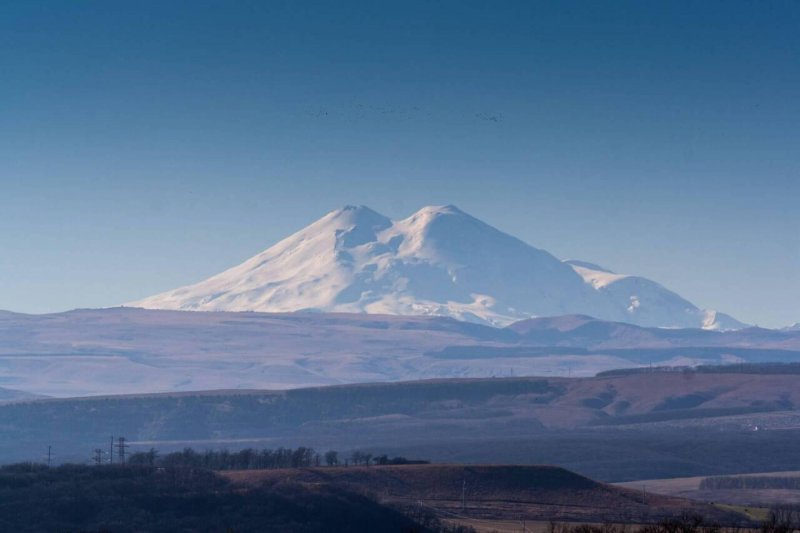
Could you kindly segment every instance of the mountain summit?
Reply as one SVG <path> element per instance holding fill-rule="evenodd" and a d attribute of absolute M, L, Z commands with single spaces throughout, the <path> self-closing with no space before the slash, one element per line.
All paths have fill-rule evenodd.
<path fill-rule="evenodd" d="M 454 206 L 426 206 L 406 219 L 394 221 L 364 206 L 349 206 L 336 210 L 243 263 L 197 284 L 180 288 L 125 305 L 143 308 L 206 311 L 259 311 L 266 312 L 315 311 L 448 316 L 461 320 L 501 325 L 536 316 L 579 314 L 648 326 L 735 329 L 745 325 L 724 314 L 702 310 L 657 283 L 640 277 L 621 275 L 584 261 L 562 261 L 473 217 Z"/>

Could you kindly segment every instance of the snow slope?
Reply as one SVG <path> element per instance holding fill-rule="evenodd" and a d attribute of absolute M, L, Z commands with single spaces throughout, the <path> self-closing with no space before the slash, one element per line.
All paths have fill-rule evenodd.
<path fill-rule="evenodd" d="M 492 227 L 453 206 L 425 207 L 404 220 L 394 221 L 366 207 L 350 206 L 331 212 L 314 223 L 241 264 L 201 282 L 127 304 L 134 307 L 175 310 L 288 312 L 296 311 L 345 312 L 442 316 L 499 326 L 529 317 L 572 314 L 584 314 L 607 320 L 623 321 L 645 326 L 733 329 L 744 325 L 725 314 L 702 310 L 655 282 L 640 277 L 619 275 L 589 263 L 575 261 L 565 262 Z"/>
<path fill-rule="evenodd" d="M 703 329 L 718 330 L 740 329 L 747 326 L 729 315 L 711 310 L 700 310 L 690 302 L 655 282 L 638 276 L 620 275 L 598 266 L 578 261 L 567 261 L 580 276 L 599 293 L 603 294 L 617 306 L 618 320 L 648 326 L 687 327 L 702 327 Z"/>

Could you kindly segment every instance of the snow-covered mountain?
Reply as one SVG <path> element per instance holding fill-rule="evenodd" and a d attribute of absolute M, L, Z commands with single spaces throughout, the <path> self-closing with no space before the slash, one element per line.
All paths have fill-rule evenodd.
<path fill-rule="evenodd" d="M 404 220 L 394 221 L 366 207 L 349 206 L 333 212 L 241 264 L 197 284 L 180 288 L 125 305 L 154 309 L 206 311 L 256 311 L 273 312 L 304 311 L 379 313 L 383 314 L 450 316 L 461 320 L 501 325 L 536 316 L 579 314 L 647 326 L 734 329 L 745 326 L 726 314 L 703 310 L 655 282 L 639 277 L 616 274 L 599 266 L 579 261 L 564 261 L 488 225 L 453 206 L 425 207 Z"/>

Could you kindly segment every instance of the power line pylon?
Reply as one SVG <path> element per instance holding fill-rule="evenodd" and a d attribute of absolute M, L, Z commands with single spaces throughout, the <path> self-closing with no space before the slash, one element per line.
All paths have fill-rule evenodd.
<path fill-rule="evenodd" d="M 96 448 L 94 451 L 94 456 L 93 458 L 96 466 L 100 466 L 102 463 L 102 456 L 104 452 L 101 448 Z"/>
<path fill-rule="evenodd" d="M 462 487 L 461 502 L 462 512 L 464 512 L 466 508 L 466 480 L 465 476 L 462 480 Z"/>
<path fill-rule="evenodd" d="M 117 443 L 117 453 L 118 459 L 120 464 L 125 464 L 125 460 L 126 448 L 130 447 L 126 442 L 125 437 L 119 437 Z"/>

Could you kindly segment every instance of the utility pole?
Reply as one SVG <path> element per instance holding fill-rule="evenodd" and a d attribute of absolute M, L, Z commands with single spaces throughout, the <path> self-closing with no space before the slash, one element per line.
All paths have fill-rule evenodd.
<path fill-rule="evenodd" d="M 114 439 L 113 435 L 111 436 L 110 436 L 109 457 L 109 464 L 113 464 L 113 457 Z"/>
<path fill-rule="evenodd" d="M 462 512 L 465 511 L 465 507 L 466 507 L 465 503 L 466 485 L 466 481 L 464 477 L 462 480 Z"/>
<path fill-rule="evenodd" d="M 117 449 L 118 449 L 117 453 L 120 464 L 125 464 L 125 449 L 129 447 L 126 441 L 125 437 L 119 437 L 117 443 Z"/>
<path fill-rule="evenodd" d="M 52 447 L 51 445 L 48 445 L 47 459 L 47 463 L 48 469 L 51 465 L 51 461 L 52 453 L 51 455 Z"/>
<path fill-rule="evenodd" d="M 642 491 L 643 503 L 645 504 L 647 503 L 646 496 L 646 485 L 642 485 Z"/>

